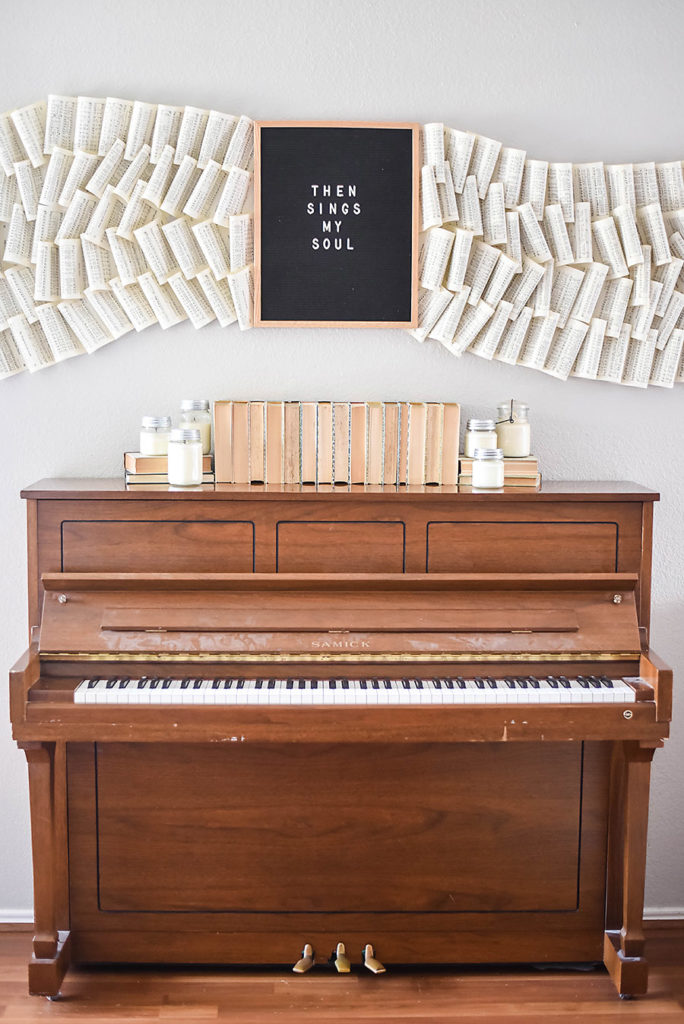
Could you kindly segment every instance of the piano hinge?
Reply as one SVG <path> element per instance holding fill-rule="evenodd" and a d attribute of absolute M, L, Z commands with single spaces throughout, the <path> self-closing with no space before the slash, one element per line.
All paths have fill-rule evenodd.
<path fill-rule="evenodd" d="M 41 652 L 40 657 L 43 661 L 88 662 L 128 662 L 237 663 L 273 664 L 282 663 L 322 663 L 329 662 L 352 663 L 448 663 L 583 662 L 610 662 L 633 661 L 639 657 L 639 652 L 542 652 L 510 653 L 480 652 L 395 652 L 335 653 L 283 652 L 279 653 L 263 652 L 155 652 Z"/>

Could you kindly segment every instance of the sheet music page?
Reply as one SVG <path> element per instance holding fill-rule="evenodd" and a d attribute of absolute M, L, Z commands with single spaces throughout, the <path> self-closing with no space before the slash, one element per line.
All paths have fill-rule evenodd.
<path fill-rule="evenodd" d="M 100 157 L 104 157 L 110 150 L 117 139 L 126 140 L 129 129 L 133 107 L 133 101 L 108 96 L 105 100 L 102 118 L 102 124 L 97 152 Z"/>
<path fill-rule="evenodd" d="M 478 304 L 498 260 L 500 255 L 499 250 L 482 242 L 476 241 L 472 247 L 465 275 L 465 284 L 470 290 L 468 304 L 474 306 Z"/>
<path fill-rule="evenodd" d="M 210 218 L 214 215 L 217 205 L 219 196 L 226 184 L 226 173 L 216 161 L 209 161 L 203 170 L 183 209 L 185 214 L 195 219 L 205 219 Z"/>
<path fill-rule="evenodd" d="M 673 211 L 684 207 L 684 178 L 682 174 L 682 165 L 679 160 L 665 163 L 656 164 L 656 178 L 660 205 L 663 211 Z"/>
<path fill-rule="evenodd" d="M 562 208 L 560 204 L 553 204 L 545 207 L 543 224 L 545 237 L 555 262 L 559 265 L 567 265 L 575 262 Z"/>
<path fill-rule="evenodd" d="M 523 256 L 522 272 L 514 278 L 504 296 L 506 300 L 512 303 L 511 319 L 515 320 L 531 296 L 544 274 L 543 266 Z"/>
<path fill-rule="evenodd" d="M 613 217 L 617 225 L 626 263 L 629 268 L 643 262 L 643 256 L 641 242 L 632 208 L 627 204 L 613 208 Z"/>
<path fill-rule="evenodd" d="M 657 337 L 656 348 L 660 350 L 664 349 L 678 324 L 682 321 L 682 315 L 684 312 L 684 293 L 678 291 L 674 291 L 666 310 L 661 319 L 659 324 L 655 325 L 657 330 Z"/>
<path fill-rule="evenodd" d="M 441 210 L 434 168 L 430 165 L 424 165 L 421 170 L 420 202 L 422 221 L 422 230 L 425 231 L 432 227 L 440 226 L 442 222 Z"/>
<path fill-rule="evenodd" d="M 571 319 L 563 329 L 557 332 L 551 343 L 543 369 L 545 373 L 565 381 L 571 372 L 578 354 L 589 329 L 589 325 L 579 321 Z"/>
<path fill-rule="evenodd" d="M 35 289 L 35 274 L 32 267 L 17 266 L 8 268 L 5 272 L 5 279 L 12 292 L 21 312 L 31 324 L 36 323 L 38 319 L 36 314 L 34 297 Z"/>
<path fill-rule="evenodd" d="M 176 145 L 175 162 L 178 165 L 187 154 L 197 161 L 200 153 L 201 145 L 210 111 L 191 106 L 186 106 L 183 111 Z"/>
<path fill-rule="evenodd" d="M 597 379 L 598 369 L 608 322 L 600 318 L 592 318 L 589 327 L 577 356 L 574 367 L 571 372 L 571 376 L 594 380 Z M 614 283 L 624 283 L 622 280 Z"/>
<path fill-rule="evenodd" d="M 592 218 L 603 217 L 609 214 L 608 196 L 604 171 L 604 166 L 602 162 L 574 164 L 574 190 L 576 202 L 589 202 Z"/>
<path fill-rule="evenodd" d="M 151 151 L 151 142 L 157 110 L 157 105 L 135 100 L 133 106 L 126 141 L 125 157 L 126 161 L 132 161 L 144 146 L 149 146 Z"/>
<path fill-rule="evenodd" d="M 230 240 L 229 231 L 208 220 L 193 225 L 192 229 L 213 276 L 218 281 L 226 279 L 231 271 L 230 250 Z M 238 269 L 252 261 L 250 259 L 234 269 Z"/>
<path fill-rule="evenodd" d="M 519 269 L 522 267 L 522 247 L 520 233 L 520 224 L 518 212 L 506 212 L 506 220 L 507 240 L 504 249 L 505 254 L 514 261 Z"/>
<path fill-rule="evenodd" d="M 639 208 L 637 212 L 637 221 L 641 231 L 643 242 L 651 246 L 651 257 L 654 265 L 659 266 L 670 261 L 671 255 L 661 207 L 658 202 Z"/>
<path fill-rule="evenodd" d="M 442 343 L 445 347 L 449 348 L 467 303 L 470 292 L 470 288 L 465 288 L 453 295 L 429 333 L 429 337 Z"/>
<path fill-rule="evenodd" d="M 43 185 L 43 168 L 33 168 L 29 160 L 15 163 L 15 179 L 17 191 L 25 213 L 27 220 L 32 221 L 36 219 L 38 205 Z"/>
<path fill-rule="evenodd" d="M 637 307 L 633 306 L 629 308 L 626 319 L 631 325 L 631 340 L 643 341 L 647 340 L 655 314 L 655 310 L 658 303 L 663 286 L 660 282 L 652 280 L 650 284 L 649 297 L 649 304 Z"/>
<path fill-rule="evenodd" d="M 446 158 L 450 164 L 455 192 L 459 195 L 463 190 L 468 173 L 475 141 L 475 137 L 473 133 L 447 128 L 445 132 L 446 152 Z"/>
<path fill-rule="evenodd" d="M 461 356 L 476 337 L 494 313 L 494 309 L 481 300 L 475 306 L 467 303 L 453 338 L 451 342 L 446 345 L 451 353 L 456 356 Z"/>
<path fill-rule="evenodd" d="M 0 170 L 0 221 L 6 223 L 10 221 L 14 204 L 20 202 L 16 182 L 16 176 L 9 177 Z"/>
<path fill-rule="evenodd" d="M 636 201 L 633 164 L 611 164 L 604 167 L 608 192 L 609 206 L 614 215 L 617 208 L 628 207 L 634 216 L 636 212 Z"/>
<path fill-rule="evenodd" d="M 656 347 L 656 331 L 652 329 L 644 339 L 635 340 L 633 334 L 628 348 L 621 383 L 628 386 L 646 388 L 650 380 Z"/>
<path fill-rule="evenodd" d="M 186 280 L 180 271 L 169 278 L 169 283 L 182 307 L 187 314 L 194 328 L 199 329 L 216 319 L 215 315 L 200 286 L 195 280 Z"/>
<path fill-rule="evenodd" d="M 59 246 L 59 275 L 61 295 L 62 299 L 77 299 L 81 297 L 85 288 L 85 269 L 80 238 L 74 239 L 64 239 Z"/>
<path fill-rule="evenodd" d="M 153 221 L 134 231 L 134 236 L 139 245 L 148 264 L 160 285 L 164 284 L 172 274 L 179 270 L 179 266 L 158 222 Z"/>
<path fill-rule="evenodd" d="M 143 199 L 143 195 L 146 189 L 146 184 L 143 180 L 136 184 L 130 199 L 127 203 L 116 231 L 119 237 L 130 241 L 134 239 L 134 231 L 158 219 L 159 215 L 154 207 Z"/>
<path fill-rule="evenodd" d="M 79 238 L 81 234 L 85 232 L 98 202 L 96 198 L 79 189 L 75 194 L 71 204 L 66 211 L 55 240 L 58 244 L 63 239 L 70 239 Z"/>
<path fill-rule="evenodd" d="M 220 194 L 213 218 L 214 222 L 228 228 L 230 221 L 230 217 L 241 213 L 250 183 L 251 175 L 245 170 L 234 166 L 229 170 L 223 190 Z"/>
<path fill-rule="evenodd" d="M 561 205 L 563 216 L 566 223 L 574 222 L 574 203 L 573 168 L 571 163 L 549 163 L 547 182 L 548 205 Z"/>
<path fill-rule="evenodd" d="M 559 314 L 559 329 L 565 327 L 574 305 L 584 278 L 584 271 L 574 267 L 563 266 L 554 268 L 553 281 L 549 308 Z"/>
<path fill-rule="evenodd" d="M 105 245 L 105 233 L 107 228 L 119 226 L 124 210 L 124 205 L 111 186 L 108 186 L 92 213 L 86 228 L 80 235 L 97 245 Z"/>
<path fill-rule="evenodd" d="M 605 264 L 597 263 L 592 263 L 587 266 L 571 316 L 588 324 L 593 316 L 599 297 L 608 273 L 608 268 Z"/>
<path fill-rule="evenodd" d="M 162 150 L 154 164 L 150 177 L 142 193 L 142 198 L 160 208 L 177 170 L 173 162 L 174 152 L 173 146 L 166 145 Z M 152 152 L 149 159 L 152 164 Z"/>
<path fill-rule="evenodd" d="M 184 276 L 189 280 L 195 278 L 200 271 L 206 269 L 208 265 L 192 231 L 189 219 L 185 217 L 181 217 L 164 225 L 161 229 L 177 262 Z M 176 292 L 179 299 L 182 303 L 182 297 Z"/>
<path fill-rule="evenodd" d="M 509 318 L 512 307 L 511 303 L 502 301 L 496 309 L 488 322 L 468 348 L 468 351 L 486 359 L 491 360 L 494 356 L 502 337 L 503 333 L 510 321 Z"/>
<path fill-rule="evenodd" d="M 254 256 L 253 220 L 251 214 L 243 214 L 230 217 L 229 230 L 229 247 L 230 271 L 233 273 L 254 262 Z M 218 232 L 224 230 L 219 226 L 215 226 Z"/>
<path fill-rule="evenodd" d="M 529 159 L 525 161 L 520 193 L 520 206 L 531 205 L 535 219 L 538 221 L 542 219 L 545 202 L 549 163 L 545 161 Z"/>
<path fill-rule="evenodd" d="M 35 283 L 34 298 L 36 302 L 52 302 L 60 299 L 60 281 L 58 255 L 57 247 L 51 243 L 39 242 L 36 246 Z"/>
<path fill-rule="evenodd" d="M 152 272 L 147 272 L 139 276 L 138 282 L 156 319 L 161 327 L 165 330 L 187 320 L 187 314 L 179 302 L 173 289 L 167 284 L 160 284 Z"/>
<path fill-rule="evenodd" d="M 634 283 L 630 306 L 636 306 L 647 305 L 649 301 L 651 273 L 651 246 L 642 246 L 642 262 L 631 269 L 630 275 Z"/>
<path fill-rule="evenodd" d="M 0 331 L 4 331 L 8 329 L 8 321 L 10 317 L 18 315 L 21 310 L 15 298 L 12 290 L 5 279 L 4 273 L 0 272 Z"/>
<path fill-rule="evenodd" d="M 419 288 L 418 299 L 418 326 L 408 332 L 414 339 L 422 343 L 428 336 L 452 299 L 451 292 L 443 288 L 434 291 L 426 289 Z"/>
<path fill-rule="evenodd" d="M 96 155 L 83 152 L 76 152 L 72 157 L 70 166 L 60 195 L 58 199 L 58 206 L 65 208 L 70 208 L 77 191 L 84 189 L 85 184 L 90 180 L 98 164 L 98 159 Z"/>
<path fill-rule="evenodd" d="M 77 96 L 74 137 L 73 149 L 97 155 L 98 153 L 106 99 L 82 96 Z"/>
<path fill-rule="evenodd" d="M 423 238 L 419 260 L 419 272 L 421 287 L 433 290 L 441 287 L 454 240 L 453 232 L 438 228 L 427 231 Z"/>
<path fill-rule="evenodd" d="M 684 348 L 684 330 L 677 329 L 672 334 L 665 347 L 660 350 L 656 349 L 649 384 L 654 386 L 672 388 L 677 378 Z"/>
<path fill-rule="evenodd" d="M 241 270 L 232 274 L 227 278 L 240 330 L 249 330 L 253 325 L 254 287 L 251 267 L 246 267 Z"/>
<path fill-rule="evenodd" d="M 501 253 L 492 272 L 482 297 L 487 304 L 496 307 L 502 299 L 506 291 L 519 269 L 518 264 L 503 253 Z"/>
<path fill-rule="evenodd" d="M 86 289 L 85 294 L 86 300 L 115 340 L 132 331 L 133 327 L 112 291 L 106 291 Z"/>
<path fill-rule="evenodd" d="M 484 199 L 488 190 L 501 148 L 501 143 L 493 139 L 476 134 L 470 162 L 470 174 L 474 176 L 476 180 L 479 199 Z"/>
<path fill-rule="evenodd" d="M 544 366 L 547 354 L 556 331 L 558 320 L 558 314 L 552 313 L 545 317 L 537 317 L 532 319 L 518 358 L 518 364 L 541 370 Z"/>
<path fill-rule="evenodd" d="M 216 280 L 209 269 L 198 273 L 197 279 L 221 327 L 226 327 L 235 322 L 237 318 L 229 286 L 226 279 Z"/>
<path fill-rule="evenodd" d="M 576 202 L 574 207 L 575 213 L 575 219 L 568 231 L 573 250 L 575 264 L 585 264 L 593 262 L 593 248 L 591 224 L 591 210 L 589 202 Z"/>
<path fill-rule="evenodd" d="M 633 174 L 635 194 L 635 199 L 637 211 L 641 207 L 655 203 L 659 203 L 659 196 L 656 171 L 654 162 L 646 162 L 633 165 Z"/>
<path fill-rule="evenodd" d="M 197 162 L 200 169 L 205 169 L 211 160 L 222 166 L 230 139 L 239 119 L 233 115 L 211 110 L 209 113 L 203 137 Z"/>
<path fill-rule="evenodd" d="M 32 373 L 54 364 L 55 361 L 46 338 L 39 322 L 30 323 L 22 313 L 9 319 L 9 329 L 18 351 L 28 371 Z"/>
<path fill-rule="evenodd" d="M 663 217 L 668 237 L 671 237 L 673 233 L 678 232 L 681 236 L 684 231 L 684 209 L 680 209 L 663 213 Z"/>
<path fill-rule="evenodd" d="M 437 182 L 437 190 L 439 201 L 441 219 L 443 223 L 456 223 L 459 219 L 459 212 L 450 165 L 446 160 L 442 165 L 443 171 L 444 182 Z"/>
<path fill-rule="evenodd" d="M 684 260 L 677 257 L 673 257 L 670 263 L 662 265 L 655 270 L 653 277 L 663 285 L 655 312 L 656 316 L 662 317 L 667 309 L 684 265 Z"/>
<path fill-rule="evenodd" d="M 13 165 L 25 158 L 26 155 L 21 144 L 10 113 L 0 114 L 0 164 L 6 176 L 12 176 L 14 172 Z"/>
<path fill-rule="evenodd" d="M 57 307 L 72 331 L 81 343 L 89 355 L 113 340 L 108 330 L 84 298 L 75 301 L 59 303 Z"/>
<path fill-rule="evenodd" d="M 37 315 L 53 357 L 56 363 L 85 353 L 85 349 L 70 329 L 56 305 L 44 304 L 36 308 Z"/>
<path fill-rule="evenodd" d="M 234 167 L 246 170 L 249 166 L 253 152 L 253 123 L 246 115 L 241 115 L 231 136 L 223 163 L 223 169 L 228 170 Z"/>
<path fill-rule="evenodd" d="M 435 169 L 439 168 L 441 173 L 442 166 L 445 161 L 444 130 L 444 125 L 441 123 L 427 123 L 422 127 L 421 134 L 421 139 L 423 150 L 423 163 L 430 165 Z"/>
<path fill-rule="evenodd" d="M 554 263 L 553 260 L 544 265 L 544 274 L 534 291 L 530 300 L 532 304 L 534 317 L 545 317 L 549 315 L 551 311 L 550 306 L 550 301 L 553 284 L 554 274 Z"/>
<path fill-rule="evenodd" d="M 123 174 L 114 188 L 115 193 L 122 199 L 127 202 L 131 197 L 134 189 L 139 180 L 146 180 L 146 172 L 149 164 L 150 148 L 148 145 L 144 145 L 136 155 Z"/>
<path fill-rule="evenodd" d="M 82 252 L 88 287 L 93 290 L 109 290 L 109 282 L 111 278 L 117 275 L 117 268 L 112 253 L 109 248 L 97 245 L 82 236 L 81 241 Z"/>
<path fill-rule="evenodd" d="M 45 154 L 51 154 L 56 146 L 68 150 L 74 150 L 74 138 L 76 111 L 76 97 L 50 94 L 47 99 L 46 118 L 43 150 Z"/>
<path fill-rule="evenodd" d="M 507 239 L 506 226 L 506 218 L 504 198 L 504 186 L 500 183 L 492 183 L 489 187 L 483 206 L 482 216 L 483 220 L 484 239 L 487 244 L 494 245 L 504 245 Z"/>
<path fill-rule="evenodd" d="M 623 371 L 631 336 L 631 328 L 630 324 L 624 324 L 618 338 L 605 337 L 598 368 L 597 379 L 603 381 L 614 383 L 621 383 Z"/>
<path fill-rule="evenodd" d="M 499 156 L 497 167 L 493 177 L 495 181 L 502 183 L 504 188 L 504 201 L 506 209 L 514 209 L 518 207 L 526 154 L 524 150 L 507 147 L 502 147 Z"/>
<path fill-rule="evenodd" d="M 538 221 L 531 203 L 528 202 L 518 207 L 517 211 L 519 215 L 523 250 L 526 255 L 540 263 L 544 263 L 552 259 L 552 255 Z"/>
<path fill-rule="evenodd" d="M 8 328 L 0 331 L 0 379 L 5 379 L 14 375 L 26 369 L 26 365 L 23 359 L 10 330 Z"/>
<path fill-rule="evenodd" d="M 124 162 L 125 143 L 120 139 L 116 139 L 101 161 L 91 177 L 85 185 L 85 190 L 100 199 L 108 185 L 116 185 L 121 179 Z"/>
<path fill-rule="evenodd" d="M 483 228 L 480 204 L 478 196 L 476 179 L 473 175 L 469 175 L 466 179 L 463 189 L 460 207 L 460 226 L 465 229 L 471 231 L 477 236 L 483 236 Z"/>
<path fill-rule="evenodd" d="M 43 150 L 47 107 L 45 101 L 41 101 L 13 111 L 10 116 L 20 142 L 25 152 L 34 167 L 40 167 L 45 161 Z M 24 153 L 20 153 L 13 163 L 25 159 Z"/>
<path fill-rule="evenodd" d="M 462 228 L 458 228 L 453 232 L 454 238 L 446 285 L 451 292 L 456 292 L 462 289 L 464 282 L 474 236 L 473 232 Z"/>
<path fill-rule="evenodd" d="M 597 307 L 598 316 L 604 320 L 606 324 L 605 333 L 610 337 L 618 337 L 623 324 L 633 286 L 633 282 L 628 278 L 619 278 L 605 283 Z"/>
<path fill-rule="evenodd" d="M 166 147 L 169 146 L 174 154 L 178 140 L 180 126 L 184 108 L 175 106 L 159 104 L 157 110 L 150 145 L 150 163 L 156 165 Z"/>
<path fill-rule="evenodd" d="M 494 357 L 498 361 L 512 365 L 516 364 L 532 320 L 532 307 L 525 306 L 519 313 L 515 320 L 511 320 L 503 335 L 498 349 Z"/>
<path fill-rule="evenodd" d="M 38 204 L 55 209 L 59 206 L 60 196 L 64 188 L 73 159 L 73 154 L 55 145 L 52 150 L 49 161 L 46 168 Z M 14 179 L 5 179 L 9 181 L 14 181 Z"/>
<path fill-rule="evenodd" d="M 113 278 L 110 282 L 111 290 L 137 333 L 158 322 L 156 317 L 140 285 L 136 282 L 125 286 L 118 278 Z"/>
<path fill-rule="evenodd" d="M 31 260 L 33 263 L 35 256 L 35 247 L 38 242 L 47 242 L 54 244 L 57 233 L 61 225 L 63 215 L 61 211 L 50 209 L 47 207 L 39 205 L 36 219 L 34 227 L 33 246 Z"/>
<path fill-rule="evenodd" d="M 628 269 L 619 239 L 615 222 L 611 216 L 593 220 L 592 228 L 595 244 L 602 261 L 609 266 L 609 279 L 624 277 L 628 275 Z"/>
<path fill-rule="evenodd" d="M 5 244 L 4 261 L 14 264 L 30 267 L 34 228 L 34 222 L 27 221 L 23 207 L 20 203 L 14 203 Z"/>

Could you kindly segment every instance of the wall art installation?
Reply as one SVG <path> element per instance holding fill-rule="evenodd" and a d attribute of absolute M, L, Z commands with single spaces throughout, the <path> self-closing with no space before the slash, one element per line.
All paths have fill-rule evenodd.
<path fill-rule="evenodd" d="M 129 332 L 158 324 L 164 329 L 189 320 L 198 329 L 215 320 L 245 330 L 257 323 L 360 323 L 409 327 L 416 342 L 437 341 L 456 357 L 466 353 L 532 368 L 561 379 L 578 377 L 639 387 L 669 387 L 684 380 L 684 181 L 681 162 L 625 164 L 547 163 L 486 137 L 431 122 L 420 131 L 420 166 L 411 171 L 413 196 L 420 190 L 418 250 L 406 233 L 407 181 L 399 154 L 388 156 L 403 196 L 398 208 L 383 204 L 372 169 L 346 162 L 342 150 L 328 174 L 303 152 L 289 154 L 301 207 L 281 210 L 285 229 L 295 231 L 291 245 L 274 231 L 274 204 L 286 198 L 267 193 L 275 184 L 272 162 L 254 163 L 254 124 L 248 116 L 120 99 L 51 95 L 44 101 L 0 115 L 0 378 L 38 370 L 76 355 L 93 352 Z M 384 238 L 402 258 L 385 265 L 395 284 L 388 289 L 372 254 L 371 239 Z M 254 173 L 259 177 L 262 211 L 256 250 L 262 255 L 254 280 Z M 346 279 L 328 304 L 310 301 L 326 276 Z M 274 254 L 294 264 L 280 283 Z M 333 134 L 364 126 L 330 125 Z M 359 300 L 359 271 L 364 275 L 364 305 Z M 300 301 L 289 303 L 286 280 Z M 279 127 L 263 121 L 256 133 Z"/>

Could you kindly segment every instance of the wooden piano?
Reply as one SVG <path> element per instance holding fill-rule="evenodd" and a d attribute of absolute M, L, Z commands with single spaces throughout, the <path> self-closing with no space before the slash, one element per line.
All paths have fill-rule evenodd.
<path fill-rule="evenodd" d="M 447 488 L 334 488 L 219 485 L 184 491 L 152 486 L 127 490 L 121 481 L 43 481 L 22 492 L 28 503 L 30 647 L 10 675 L 13 734 L 29 761 L 36 925 L 28 983 L 32 994 L 57 995 L 68 963 L 292 964 L 311 943 L 315 964 L 325 964 L 340 941 L 357 965 L 368 942 L 384 964 L 603 961 L 623 997 L 647 991 L 642 924 L 650 761 L 669 731 L 672 675 L 648 649 L 653 504 L 657 495 L 635 484 L 557 483 L 490 494 Z"/>

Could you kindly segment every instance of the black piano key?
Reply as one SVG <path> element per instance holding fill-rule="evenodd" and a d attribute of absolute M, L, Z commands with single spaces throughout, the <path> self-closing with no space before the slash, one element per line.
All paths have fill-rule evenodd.
<path fill-rule="evenodd" d="M 407 678 L 403 678 L 402 681 L 402 687 L 407 690 L 410 689 L 410 680 Z"/>
<path fill-rule="evenodd" d="M 466 680 L 462 677 L 456 677 L 454 681 L 458 688 L 462 690 L 466 688 Z"/>
<path fill-rule="evenodd" d="M 215 690 L 219 689 L 221 685 L 221 680 L 219 679 L 214 679 L 212 682 L 212 689 Z"/>
<path fill-rule="evenodd" d="M 454 686 L 454 681 L 451 679 L 445 679 L 444 682 L 445 685 L 448 690 L 453 690 Z"/>
<path fill-rule="evenodd" d="M 379 680 L 375 678 L 371 680 L 371 685 L 373 689 L 378 690 L 379 688 Z"/>
<path fill-rule="evenodd" d="M 236 687 L 238 689 L 243 689 L 245 685 L 245 678 L 241 678 L 237 680 Z"/>
<path fill-rule="evenodd" d="M 162 680 L 162 688 L 163 690 L 167 690 L 170 688 L 172 680 L 171 678 L 166 678 Z"/>
<path fill-rule="evenodd" d="M 424 687 L 423 681 L 420 679 L 416 679 L 414 682 L 415 688 L 421 691 Z"/>
<path fill-rule="evenodd" d="M 506 682 L 507 687 L 511 689 L 515 689 L 516 685 L 516 680 L 512 677 L 504 677 L 504 681 Z"/>
<path fill-rule="evenodd" d="M 346 677 L 341 680 L 341 686 L 343 690 L 349 690 L 350 686 L 349 681 Z"/>
<path fill-rule="evenodd" d="M 260 678 L 255 680 L 255 689 L 257 690 L 261 690 L 263 686 L 263 679 Z"/>
<path fill-rule="evenodd" d="M 528 689 L 528 682 L 526 678 L 522 677 L 517 677 L 516 682 L 517 686 L 522 689 Z"/>
<path fill-rule="evenodd" d="M 161 681 L 159 678 L 154 678 L 150 680 L 150 689 L 154 690 L 154 689 L 158 688 L 159 685 Z"/>
<path fill-rule="evenodd" d="M 225 679 L 223 684 L 224 688 L 224 689 L 228 689 L 232 688 L 233 680 L 231 679 Z"/>
<path fill-rule="evenodd" d="M 605 676 L 600 676 L 600 680 L 603 686 L 609 689 L 614 688 L 613 680 Z"/>
<path fill-rule="evenodd" d="M 479 677 L 475 677 L 474 682 L 477 688 L 480 689 L 484 689 L 485 687 L 485 682 L 483 678 Z"/>
<path fill-rule="evenodd" d="M 385 689 L 388 690 L 392 689 L 392 684 L 390 679 L 385 679 L 384 678 L 383 683 Z"/>
<path fill-rule="evenodd" d="M 367 690 L 367 680 L 363 679 L 359 681 L 359 683 L 360 689 L 365 690 Z"/>
<path fill-rule="evenodd" d="M 528 676 L 527 679 L 530 686 L 535 689 L 540 689 L 540 682 L 537 677 L 532 676 Z"/>
<path fill-rule="evenodd" d="M 89 680 L 87 689 L 88 688 L 89 689 L 95 688 L 100 680 L 98 679 L 100 678 L 94 678 Z"/>
<path fill-rule="evenodd" d="M 275 689 L 276 681 L 276 680 L 272 678 L 268 680 L 267 689 L 271 690 Z"/>
<path fill-rule="evenodd" d="M 550 687 L 554 689 L 559 689 L 559 682 L 560 682 L 558 678 L 551 676 L 547 676 L 547 682 Z"/>
<path fill-rule="evenodd" d="M 188 688 L 191 681 L 189 678 L 185 678 L 181 680 L 181 689 L 186 689 Z"/>
<path fill-rule="evenodd" d="M 329 679 L 328 681 L 328 685 L 329 689 L 334 690 L 336 689 L 336 680 L 334 679 Z"/>
<path fill-rule="evenodd" d="M 148 682 L 148 677 L 142 677 L 138 682 L 137 688 L 139 689 L 143 689 L 147 686 Z"/>
<path fill-rule="evenodd" d="M 125 689 L 128 685 L 130 681 L 130 677 L 126 677 L 119 680 L 119 689 Z"/>
<path fill-rule="evenodd" d="M 441 681 L 438 679 L 435 679 L 431 680 L 433 687 L 438 690 L 441 690 L 442 686 Z"/>
<path fill-rule="evenodd" d="M 560 675 L 558 678 L 561 686 L 566 689 L 571 687 L 569 679 L 564 675 Z"/>
<path fill-rule="evenodd" d="M 298 682 L 298 690 L 302 690 L 306 688 L 306 681 L 303 679 L 299 679 Z"/>
<path fill-rule="evenodd" d="M 312 680 L 311 681 L 311 689 L 313 690 L 317 690 L 318 688 L 318 680 L 314 679 Z"/>
<path fill-rule="evenodd" d="M 586 677 L 578 675 L 577 677 L 577 681 L 582 688 L 588 689 L 590 685 L 589 681 Z"/>
<path fill-rule="evenodd" d="M 595 689 L 601 689 L 601 680 L 597 677 L 592 675 L 592 676 L 587 677 L 591 686 Z"/>
<path fill-rule="evenodd" d="M 119 682 L 119 678 L 114 678 L 106 680 L 106 689 L 113 689 Z"/>
<path fill-rule="evenodd" d="M 496 679 L 492 677 L 487 677 L 486 682 L 490 689 L 498 689 L 498 687 Z"/>
<path fill-rule="evenodd" d="M 198 690 L 203 687 L 202 686 L 203 680 L 201 679 L 195 679 L 193 682 L 193 688 L 194 690 Z"/>

